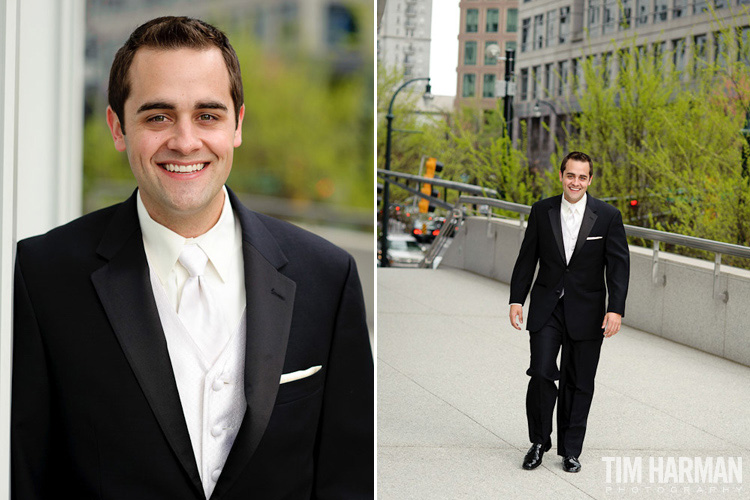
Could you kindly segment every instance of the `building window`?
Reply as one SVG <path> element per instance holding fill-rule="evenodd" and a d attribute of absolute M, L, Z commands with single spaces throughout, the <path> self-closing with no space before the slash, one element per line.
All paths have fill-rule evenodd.
<path fill-rule="evenodd" d="M 648 11 L 651 0 L 637 0 L 636 5 L 636 26 L 644 25 L 648 23 L 649 12 Z"/>
<path fill-rule="evenodd" d="M 662 63 L 664 58 L 664 54 L 666 49 L 666 42 L 658 42 L 653 44 L 654 59 L 657 64 Z"/>
<path fill-rule="evenodd" d="M 477 56 L 477 41 L 465 41 L 464 60 L 464 65 L 476 65 Z"/>
<path fill-rule="evenodd" d="M 568 62 L 569 61 L 565 60 L 558 63 L 559 82 L 557 95 L 561 96 L 565 95 L 568 79 Z"/>
<path fill-rule="evenodd" d="M 620 31 L 628 29 L 631 27 L 632 7 L 631 0 L 622 0 L 621 6 L 620 19 L 618 26 Z M 643 1 L 645 0 L 638 0 Z"/>
<path fill-rule="evenodd" d="M 656 0 L 655 2 L 654 23 L 664 22 L 667 20 L 667 16 L 668 0 Z"/>
<path fill-rule="evenodd" d="M 482 97 L 487 98 L 495 98 L 495 74 L 483 74 L 483 90 Z"/>
<path fill-rule="evenodd" d="M 505 43 L 506 47 L 506 50 L 512 50 L 515 52 L 517 49 L 517 42 L 513 41 L 509 41 Z"/>
<path fill-rule="evenodd" d="M 600 24 L 600 6 L 598 1 L 592 0 L 589 5 L 588 16 L 588 25 L 590 34 L 597 35 Z"/>
<path fill-rule="evenodd" d="M 618 2 L 615 0 L 605 0 L 603 8 L 603 17 L 602 21 L 603 27 L 603 33 L 606 34 L 613 33 L 616 29 L 616 22 L 618 6 Z"/>
<path fill-rule="evenodd" d="M 559 35 L 558 40 L 560 44 L 567 43 L 570 29 L 570 6 L 567 7 L 563 7 L 559 9 L 559 14 L 560 18 L 559 23 Z"/>
<path fill-rule="evenodd" d="M 525 102 L 528 98 L 528 69 L 525 68 L 520 71 L 520 100 Z"/>
<path fill-rule="evenodd" d="M 538 99 L 538 95 L 539 81 L 541 66 L 536 66 L 532 68 L 531 77 L 531 99 L 534 100 Z"/>
<path fill-rule="evenodd" d="M 526 52 L 530 50 L 530 39 L 529 41 L 531 20 L 530 17 L 522 20 L 521 45 L 521 52 Z"/>
<path fill-rule="evenodd" d="M 611 79 L 611 59 L 612 53 L 602 53 L 600 60 L 602 69 L 603 83 L 605 88 L 609 87 Z"/>
<path fill-rule="evenodd" d="M 462 97 L 475 97 L 475 86 L 476 74 L 464 74 L 463 77 L 462 93 Z"/>
<path fill-rule="evenodd" d="M 513 33 L 517 32 L 518 13 L 518 9 L 512 8 L 507 10 L 507 17 L 506 32 Z"/>
<path fill-rule="evenodd" d="M 696 59 L 704 60 L 706 56 L 706 42 L 707 38 L 705 34 L 701 35 L 697 35 L 693 37 L 693 54 Z"/>
<path fill-rule="evenodd" d="M 478 9 L 467 9 L 466 20 L 466 33 L 474 33 L 478 32 L 478 17 L 479 19 L 478 13 L 479 13 Z"/>
<path fill-rule="evenodd" d="M 714 61 L 720 66 L 726 66 L 727 57 L 726 59 L 727 51 L 726 37 L 723 32 L 719 31 L 714 33 Z"/>
<path fill-rule="evenodd" d="M 546 13 L 546 31 L 545 35 L 546 39 L 546 46 L 551 46 L 555 44 L 556 38 L 555 32 L 556 14 L 556 10 L 551 10 Z"/>
<path fill-rule="evenodd" d="M 726 0 L 714 0 L 714 6 L 717 10 L 718 9 L 726 7 L 727 3 Z"/>
<path fill-rule="evenodd" d="M 571 93 L 575 93 L 578 89 L 583 83 L 583 65 L 580 58 L 573 58 L 572 61 L 571 75 L 572 79 L 571 88 Z"/>
<path fill-rule="evenodd" d="M 695 14 L 699 14 L 705 12 L 709 10 L 706 0 L 695 0 L 693 13 Z"/>
<path fill-rule="evenodd" d="M 737 54 L 738 58 L 738 61 L 742 62 L 746 65 L 750 65 L 750 26 L 746 26 L 739 29 L 737 33 L 738 50 Z"/>
<path fill-rule="evenodd" d="M 486 28 L 486 32 L 491 33 L 497 33 L 499 30 L 499 9 L 488 9 L 487 11 Z"/>
<path fill-rule="evenodd" d="M 687 0 L 673 0 L 673 19 L 679 18 L 686 14 L 687 14 Z"/>
<path fill-rule="evenodd" d="M 544 15 L 538 15 L 534 17 L 534 30 L 533 49 L 539 49 L 543 48 L 544 38 Z"/>
<path fill-rule="evenodd" d="M 545 64 L 544 75 L 544 97 L 553 95 L 554 88 L 553 90 L 554 81 L 553 64 Z"/>
<path fill-rule="evenodd" d="M 489 54 L 489 47 L 493 46 L 493 45 L 499 48 L 498 43 L 493 41 L 485 42 L 484 61 L 484 65 L 497 65 L 497 58 Z"/>
<path fill-rule="evenodd" d="M 685 67 L 685 39 L 681 38 L 672 41 L 673 62 L 675 70 L 679 71 L 683 71 Z"/>

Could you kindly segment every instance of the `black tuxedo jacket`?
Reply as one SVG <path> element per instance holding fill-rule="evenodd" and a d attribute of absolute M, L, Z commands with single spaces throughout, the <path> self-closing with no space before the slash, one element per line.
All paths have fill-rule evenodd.
<path fill-rule="evenodd" d="M 11 456 L 12 460 L 12 498 L 20 500 L 51 499 L 69 495 L 77 499 L 203 499 L 204 495 L 153 294 L 133 195 L 124 203 L 92 213 L 43 235 L 19 242 L 16 262 Z M 230 190 L 230 201 L 242 225 L 247 312 L 245 391 L 248 406 L 244 419 L 211 499 L 372 499 L 374 478 L 373 369 L 361 288 L 353 259 L 345 251 L 295 226 L 246 210 Z M 280 385 L 281 374 L 323 365 L 314 376 Z"/>
<path fill-rule="evenodd" d="M 531 300 L 527 321 L 527 329 L 532 332 L 539 330 L 545 325 L 556 305 L 563 288 L 566 325 L 569 335 L 576 340 L 592 340 L 601 338 L 603 333 L 601 326 L 606 311 L 624 315 L 629 276 L 629 252 L 621 214 L 616 208 L 588 195 L 580 230 L 570 262 L 566 264 L 560 215 L 562 195 L 536 202 L 532 207 L 522 245 L 512 274 L 510 302 L 523 304 L 531 288 Z M 538 262 L 539 269 L 532 289 L 532 283 Z"/>

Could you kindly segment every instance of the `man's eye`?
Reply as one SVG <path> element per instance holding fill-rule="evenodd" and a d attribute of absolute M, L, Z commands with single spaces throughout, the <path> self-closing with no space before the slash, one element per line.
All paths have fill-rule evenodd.
<path fill-rule="evenodd" d="M 157 115 L 148 119 L 149 122 L 162 122 L 166 121 L 166 117 L 163 115 Z"/>
<path fill-rule="evenodd" d="M 204 121 L 208 121 L 215 120 L 215 116 L 207 113 L 206 113 L 199 116 L 199 120 Z"/>

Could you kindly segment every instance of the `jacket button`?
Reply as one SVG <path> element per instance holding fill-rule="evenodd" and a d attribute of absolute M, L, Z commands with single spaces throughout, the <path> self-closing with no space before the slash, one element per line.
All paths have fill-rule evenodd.
<path fill-rule="evenodd" d="M 558 295 L 562 292 L 559 290 L 555 290 L 555 294 L 559 294 Z"/>
<path fill-rule="evenodd" d="M 219 391 L 224 387 L 224 383 L 222 380 L 218 380 L 218 379 L 214 381 L 212 385 L 212 389 L 215 391 Z"/>
<path fill-rule="evenodd" d="M 221 426 L 219 425 L 213 426 L 210 432 L 213 437 L 218 437 L 222 434 L 223 430 Z"/>

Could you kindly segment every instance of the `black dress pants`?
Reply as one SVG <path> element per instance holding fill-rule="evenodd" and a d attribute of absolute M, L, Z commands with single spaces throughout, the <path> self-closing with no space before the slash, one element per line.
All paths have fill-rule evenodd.
<path fill-rule="evenodd" d="M 527 390 L 526 407 L 530 442 L 543 444 L 547 448 L 551 448 L 551 439 L 553 412 L 557 400 L 558 405 L 557 418 L 557 445 L 558 455 L 579 457 L 582 449 L 588 415 L 594 392 L 594 381 L 603 339 L 577 341 L 570 338 L 566 329 L 563 297 L 561 298 L 547 322 L 540 330 L 530 333 L 530 350 L 531 354 L 530 367 L 526 373 L 531 377 Z M 557 356 L 562 346 L 562 354 L 559 370 L 557 364 Z M 559 389 L 554 383 L 559 379 Z"/>

